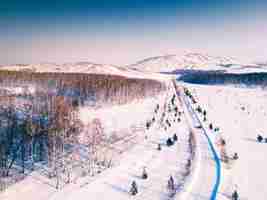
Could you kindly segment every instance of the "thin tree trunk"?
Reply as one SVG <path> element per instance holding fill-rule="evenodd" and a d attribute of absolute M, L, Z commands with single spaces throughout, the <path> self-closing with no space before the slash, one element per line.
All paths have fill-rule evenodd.
<path fill-rule="evenodd" d="M 22 144 L 21 149 L 21 153 L 22 167 L 22 172 L 24 175 L 25 169 L 25 147 L 24 140 L 23 138 L 22 142 L 21 146 Z"/>
<path fill-rule="evenodd" d="M 34 146 L 35 148 L 34 142 L 34 138 L 32 135 L 31 139 L 30 144 L 31 142 L 31 156 L 32 170 L 34 170 Z"/>

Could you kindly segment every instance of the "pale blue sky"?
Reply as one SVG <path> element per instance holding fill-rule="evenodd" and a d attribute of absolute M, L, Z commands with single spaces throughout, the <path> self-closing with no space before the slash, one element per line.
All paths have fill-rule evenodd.
<path fill-rule="evenodd" d="M 245 0 L 225 1 L 205 0 L 161 0 L 90 0 L 53 0 L 39 1 L 7 0 L 0 3 L 0 64 L 18 63 L 61 62 L 87 61 L 125 65 L 147 57 L 168 54 L 178 54 L 186 50 L 207 53 L 214 55 L 226 55 L 248 60 L 267 60 L 267 9 L 267 2 L 256 0 L 252 1 Z"/>

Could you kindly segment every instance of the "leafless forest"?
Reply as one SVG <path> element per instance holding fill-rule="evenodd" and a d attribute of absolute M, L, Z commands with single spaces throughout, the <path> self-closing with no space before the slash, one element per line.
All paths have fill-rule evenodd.
<path fill-rule="evenodd" d="M 125 104 L 135 99 L 139 99 L 155 95 L 167 88 L 163 83 L 157 81 L 144 79 L 131 79 L 119 76 L 99 75 L 94 74 L 40 73 L 5 71 L 0 71 L 0 191 L 16 182 L 24 178 L 30 173 L 36 170 L 49 179 L 53 181 L 54 186 L 57 188 L 72 181 L 77 176 L 93 175 L 103 169 L 112 166 L 112 141 L 106 138 L 100 119 L 95 119 L 89 124 L 85 125 L 79 120 L 78 113 L 80 106 L 90 106 L 99 108 L 103 105 Z M 81 131 L 86 132 L 86 137 L 81 138 Z"/>

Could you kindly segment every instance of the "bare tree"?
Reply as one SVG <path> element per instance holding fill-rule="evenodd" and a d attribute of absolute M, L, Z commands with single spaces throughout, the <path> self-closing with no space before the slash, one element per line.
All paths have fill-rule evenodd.
<path fill-rule="evenodd" d="M 88 170 L 89 174 L 93 176 L 95 174 L 97 165 L 99 160 L 99 154 L 101 149 L 101 145 L 103 145 L 104 138 L 103 129 L 100 119 L 96 118 L 94 119 L 93 119 L 91 123 L 87 125 L 86 132 L 86 144 L 88 151 Z"/>

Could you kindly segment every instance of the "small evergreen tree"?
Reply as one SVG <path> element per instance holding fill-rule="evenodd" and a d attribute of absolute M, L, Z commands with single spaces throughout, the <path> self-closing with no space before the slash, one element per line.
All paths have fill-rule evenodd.
<path fill-rule="evenodd" d="M 172 176 L 171 175 L 168 181 L 167 186 L 167 187 L 170 191 L 174 191 L 175 187 L 174 184 L 174 180 Z"/>
<path fill-rule="evenodd" d="M 237 153 L 234 153 L 233 159 L 236 160 L 239 158 Z"/>
<path fill-rule="evenodd" d="M 186 165 L 187 168 L 189 169 L 191 166 L 191 161 L 192 160 L 188 159 Z"/>
<path fill-rule="evenodd" d="M 174 134 L 173 137 L 173 141 L 177 141 L 178 139 L 178 138 L 176 134 Z"/>
<path fill-rule="evenodd" d="M 130 193 L 132 195 L 136 195 L 138 193 L 138 189 L 137 185 L 135 181 L 134 180 L 131 184 Z"/>
<path fill-rule="evenodd" d="M 239 198 L 239 196 L 236 190 L 235 189 L 232 195 L 232 200 L 238 200 Z"/>
<path fill-rule="evenodd" d="M 149 129 L 151 124 L 149 123 L 151 122 L 146 122 L 146 126 L 147 130 Z"/>
<path fill-rule="evenodd" d="M 258 135 L 257 137 L 257 141 L 260 142 L 262 142 L 263 138 L 261 135 Z"/>
<path fill-rule="evenodd" d="M 211 122 L 209 125 L 209 129 L 212 130 L 213 130 L 213 124 Z"/>
<path fill-rule="evenodd" d="M 202 110 L 200 106 L 199 106 L 195 109 L 200 113 L 202 113 Z"/>
<path fill-rule="evenodd" d="M 215 127 L 214 130 L 216 132 L 220 131 L 219 130 L 219 127 Z"/>
<path fill-rule="evenodd" d="M 167 118 L 166 123 L 169 127 L 171 127 L 171 124 Z"/>
<path fill-rule="evenodd" d="M 172 98 L 171 101 L 172 105 L 174 105 L 175 101 L 174 103 L 175 99 L 176 98 Z M 174 97 L 175 97 L 175 96 L 174 95 Z"/>
<path fill-rule="evenodd" d="M 220 142 L 223 147 L 224 145 L 225 147 L 226 143 L 225 139 L 221 138 Z"/>
<path fill-rule="evenodd" d="M 148 176 L 145 166 L 143 169 L 142 175 L 142 179 L 147 179 L 148 177 Z"/>
<path fill-rule="evenodd" d="M 172 142 L 171 138 L 168 138 L 166 142 L 166 145 L 169 146 L 173 145 L 173 140 Z"/>

